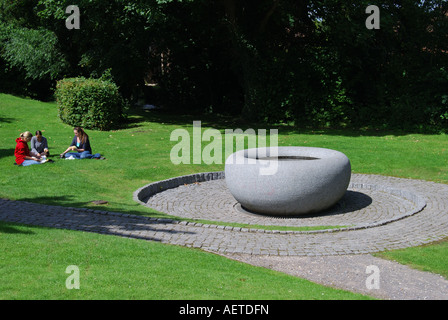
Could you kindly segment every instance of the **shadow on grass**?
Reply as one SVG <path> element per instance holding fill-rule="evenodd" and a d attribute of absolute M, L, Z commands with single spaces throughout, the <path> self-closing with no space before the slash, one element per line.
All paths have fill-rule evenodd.
<path fill-rule="evenodd" d="M 12 165 L 15 159 L 14 156 L 14 149 L 0 149 L 0 159 L 3 158 L 7 157 L 11 157 L 11 163 Z"/>
<path fill-rule="evenodd" d="M 222 115 L 206 114 L 186 114 L 174 113 L 169 110 L 144 110 L 136 108 L 133 108 L 128 111 L 128 122 L 124 124 L 124 129 L 140 127 L 143 122 L 154 122 L 162 124 L 173 125 L 183 127 L 193 126 L 193 121 L 201 121 L 201 126 L 220 130 L 229 129 L 235 129 L 240 128 L 244 130 L 250 128 L 267 128 L 267 124 L 251 122 L 239 117 L 235 117 Z"/>
<path fill-rule="evenodd" d="M 77 208 L 79 207 L 83 207 L 87 202 L 78 201 L 74 201 L 75 196 L 38 196 L 40 197 L 28 198 L 21 198 L 19 201 L 23 202 L 27 202 L 46 205 L 54 206 L 69 207 L 73 207 Z"/>
<path fill-rule="evenodd" d="M 11 118 L 0 116 L 0 123 L 11 123 L 16 119 L 12 118 Z"/>
<path fill-rule="evenodd" d="M 0 233 L 11 234 L 33 234 L 35 233 L 29 230 L 21 230 L 15 227 L 15 225 L 20 225 L 7 222 L 0 221 Z"/>
<path fill-rule="evenodd" d="M 357 137 L 363 136 L 380 137 L 392 135 L 393 136 L 402 136 L 412 134 L 439 134 L 433 130 L 415 129 L 382 129 L 373 127 L 353 128 L 330 128 L 308 127 L 300 127 L 284 124 L 271 124 L 255 122 L 240 117 L 211 114 L 184 114 L 174 113 L 169 110 L 144 110 L 133 107 L 128 112 L 129 117 L 127 123 L 124 124 L 123 129 L 136 128 L 140 127 L 145 122 L 154 122 L 162 124 L 173 125 L 181 127 L 191 127 L 194 121 L 201 121 L 201 126 L 220 130 L 231 129 L 231 130 L 240 129 L 245 130 L 251 128 L 256 129 L 277 129 L 279 134 L 288 135 L 300 134 L 311 135 L 329 135 L 334 136 Z"/>
<path fill-rule="evenodd" d="M 161 218 L 175 219 L 174 217 L 148 208 L 136 203 L 134 207 L 136 209 L 125 209 L 118 206 L 113 203 L 109 203 L 108 205 L 92 205 L 90 202 L 83 206 L 85 208 L 104 211 L 112 212 L 116 212 L 128 214 L 138 216 L 144 217 Z"/>
<path fill-rule="evenodd" d="M 120 205 L 116 203 L 108 201 L 106 204 L 94 204 L 93 201 L 80 201 L 74 196 L 69 195 L 65 196 L 55 196 L 57 197 L 49 196 L 42 196 L 31 198 L 23 198 L 18 201 L 40 204 L 59 207 L 70 208 L 92 209 L 93 210 L 112 212 L 127 214 L 138 216 L 144 216 L 156 218 L 173 218 L 173 217 L 163 213 L 144 207 L 137 203 L 132 206 L 136 209 L 127 209 L 120 207 Z"/>

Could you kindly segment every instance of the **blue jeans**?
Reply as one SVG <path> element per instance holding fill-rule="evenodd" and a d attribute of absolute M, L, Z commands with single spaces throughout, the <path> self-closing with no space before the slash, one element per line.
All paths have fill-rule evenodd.
<path fill-rule="evenodd" d="M 82 151 L 84 152 L 67 153 L 65 154 L 65 158 L 68 158 L 72 156 L 76 159 L 88 159 L 95 158 L 99 158 L 102 156 L 98 153 L 97 153 L 93 155 L 88 151 Z"/>
<path fill-rule="evenodd" d="M 42 164 L 43 162 L 36 161 L 34 160 L 24 160 L 24 163 L 23 161 L 22 166 L 27 166 L 37 164 Z"/>

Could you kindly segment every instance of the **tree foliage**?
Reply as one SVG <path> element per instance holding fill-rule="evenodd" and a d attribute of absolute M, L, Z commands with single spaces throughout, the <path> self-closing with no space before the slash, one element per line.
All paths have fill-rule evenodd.
<path fill-rule="evenodd" d="M 58 41 L 56 35 L 51 31 L 44 29 L 38 29 L 16 28 L 10 34 L 7 41 L 5 41 L 2 56 L 11 66 L 23 69 L 27 78 L 39 80 L 48 78 L 52 80 L 61 76 L 68 65 L 64 57 L 60 52 L 58 48 Z"/>
<path fill-rule="evenodd" d="M 202 112 L 225 113 L 270 123 L 282 121 L 311 126 L 448 127 L 448 3 L 442 0 L 360 1 L 324 0 L 161 0 L 111 1 L 89 0 L 56 0 L 22 1 L 0 0 L 0 65 L 3 69 L 0 81 L 13 73 L 16 78 L 26 77 L 55 80 L 63 76 L 97 77 L 109 68 L 124 97 L 133 97 L 149 80 L 158 84 L 159 94 L 156 101 L 147 101 L 181 112 Z M 65 7 L 77 4 L 81 12 L 81 29 L 69 31 L 65 26 Z M 377 5 L 380 10 L 380 29 L 367 29 L 365 23 L 368 16 L 365 10 L 368 5 Z M 25 49 L 34 47 L 35 56 Z"/>

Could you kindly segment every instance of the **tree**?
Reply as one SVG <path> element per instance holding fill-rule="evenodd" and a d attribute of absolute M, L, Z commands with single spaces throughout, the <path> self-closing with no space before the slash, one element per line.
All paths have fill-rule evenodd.
<path fill-rule="evenodd" d="M 89 0 L 76 1 L 81 13 L 81 28 L 69 30 L 65 25 L 65 8 L 73 3 L 68 0 L 13 1 L 0 0 L 0 26 L 12 24 L 17 33 L 0 32 L 0 43 L 3 58 L 14 68 L 19 66 L 29 74 L 56 78 L 62 75 L 71 76 L 97 77 L 109 68 L 124 97 L 130 97 L 136 88 L 142 89 L 149 73 L 160 89 L 157 103 L 178 111 L 227 113 L 258 121 L 274 122 L 291 121 L 301 125 L 322 126 L 395 126 L 434 125 L 447 127 L 448 107 L 448 53 L 446 37 L 448 33 L 448 2 L 441 0 L 366 1 L 318 0 L 168 0 L 109 1 Z M 43 39 L 52 50 L 50 55 L 42 57 L 40 64 L 22 50 L 15 53 L 11 46 L 33 41 L 30 37 Z M 376 5 L 380 10 L 379 30 L 366 28 L 366 7 Z M 17 77 L 23 77 L 19 70 Z"/>
<path fill-rule="evenodd" d="M 445 68 L 448 62 L 448 57 L 444 47 L 448 33 L 447 24 L 447 4 L 443 1 L 406 1 L 390 1 L 378 4 L 381 11 L 381 22 L 379 30 L 369 30 L 363 26 L 367 15 L 363 12 L 370 1 L 359 1 L 355 3 L 336 1 L 317 10 L 324 22 L 328 48 L 335 53 L 335 60 L 332 68 L 341 78 L 342 83 L 354 107 L 350 111 L 350 120 L 357 125 L 372 124 L 377 125 L 406 126 L 417 124 L 435 124 L 440 121 L 441 107 L 441 97 L 446 90 L 447 80 Z"/>
<path fill-rule="evenodd" d="M 64 57 L 61 53 L 58 47 L 58 41 L 56 36 L 53 32 L 43 29 L 39 29 L 15 28 L 9 35 L 3 46 L 2 57 L 12 66 L 24 70 L 26 77 L 35 80 L 53 80 L 62 76 L 67 67 L 67 63 Z"/>
<path fill-rule="evenodd" d="M 152 33 L 151 26 L 157 15 L 153 9 L 156 3 L 155 1 L 142 1 L 130 2 L 118 0 L 109 1 L 89 0 L 82 0 L 77 2 L 80 12 L 81 26 L 80 30 L 70 30 L 65 27 L 65 20 L 68 16 L 65 12 L 65 8 L 73 3 L 68 0 L 41 1 L 36 6 L 36 11 L 42 25 L 46 28 L 54 31 L 57 35 L 65 54 L 70 62 L 74 75 L 91 76 L 98 76 L 108 69 L 112 69 L 112 75 L 124 94 L 129 97 L 134 87 L 142 82 L 149 68 L 148 63 L 148 50 L 151 43 Z"/>

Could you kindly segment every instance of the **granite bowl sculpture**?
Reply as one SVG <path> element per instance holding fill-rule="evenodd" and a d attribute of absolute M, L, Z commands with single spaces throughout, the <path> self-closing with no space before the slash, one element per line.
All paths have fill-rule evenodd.
<path fill-rule="evenodd" d="M 338 151 L 324 148 L 304 147 L 273 147 L 269 148 L 261 148 L 247 149 L 235 152 L 226 159 L 225 168 L 225 178 L 227 186 L 230 192 L 246 211 L 254 213 L 277 216 L 293 216 L 317 213 L 333 206 L 343 197 L 347 190 L 351 175 L 351 167 L 350 162 L 346 155 Z"/>

